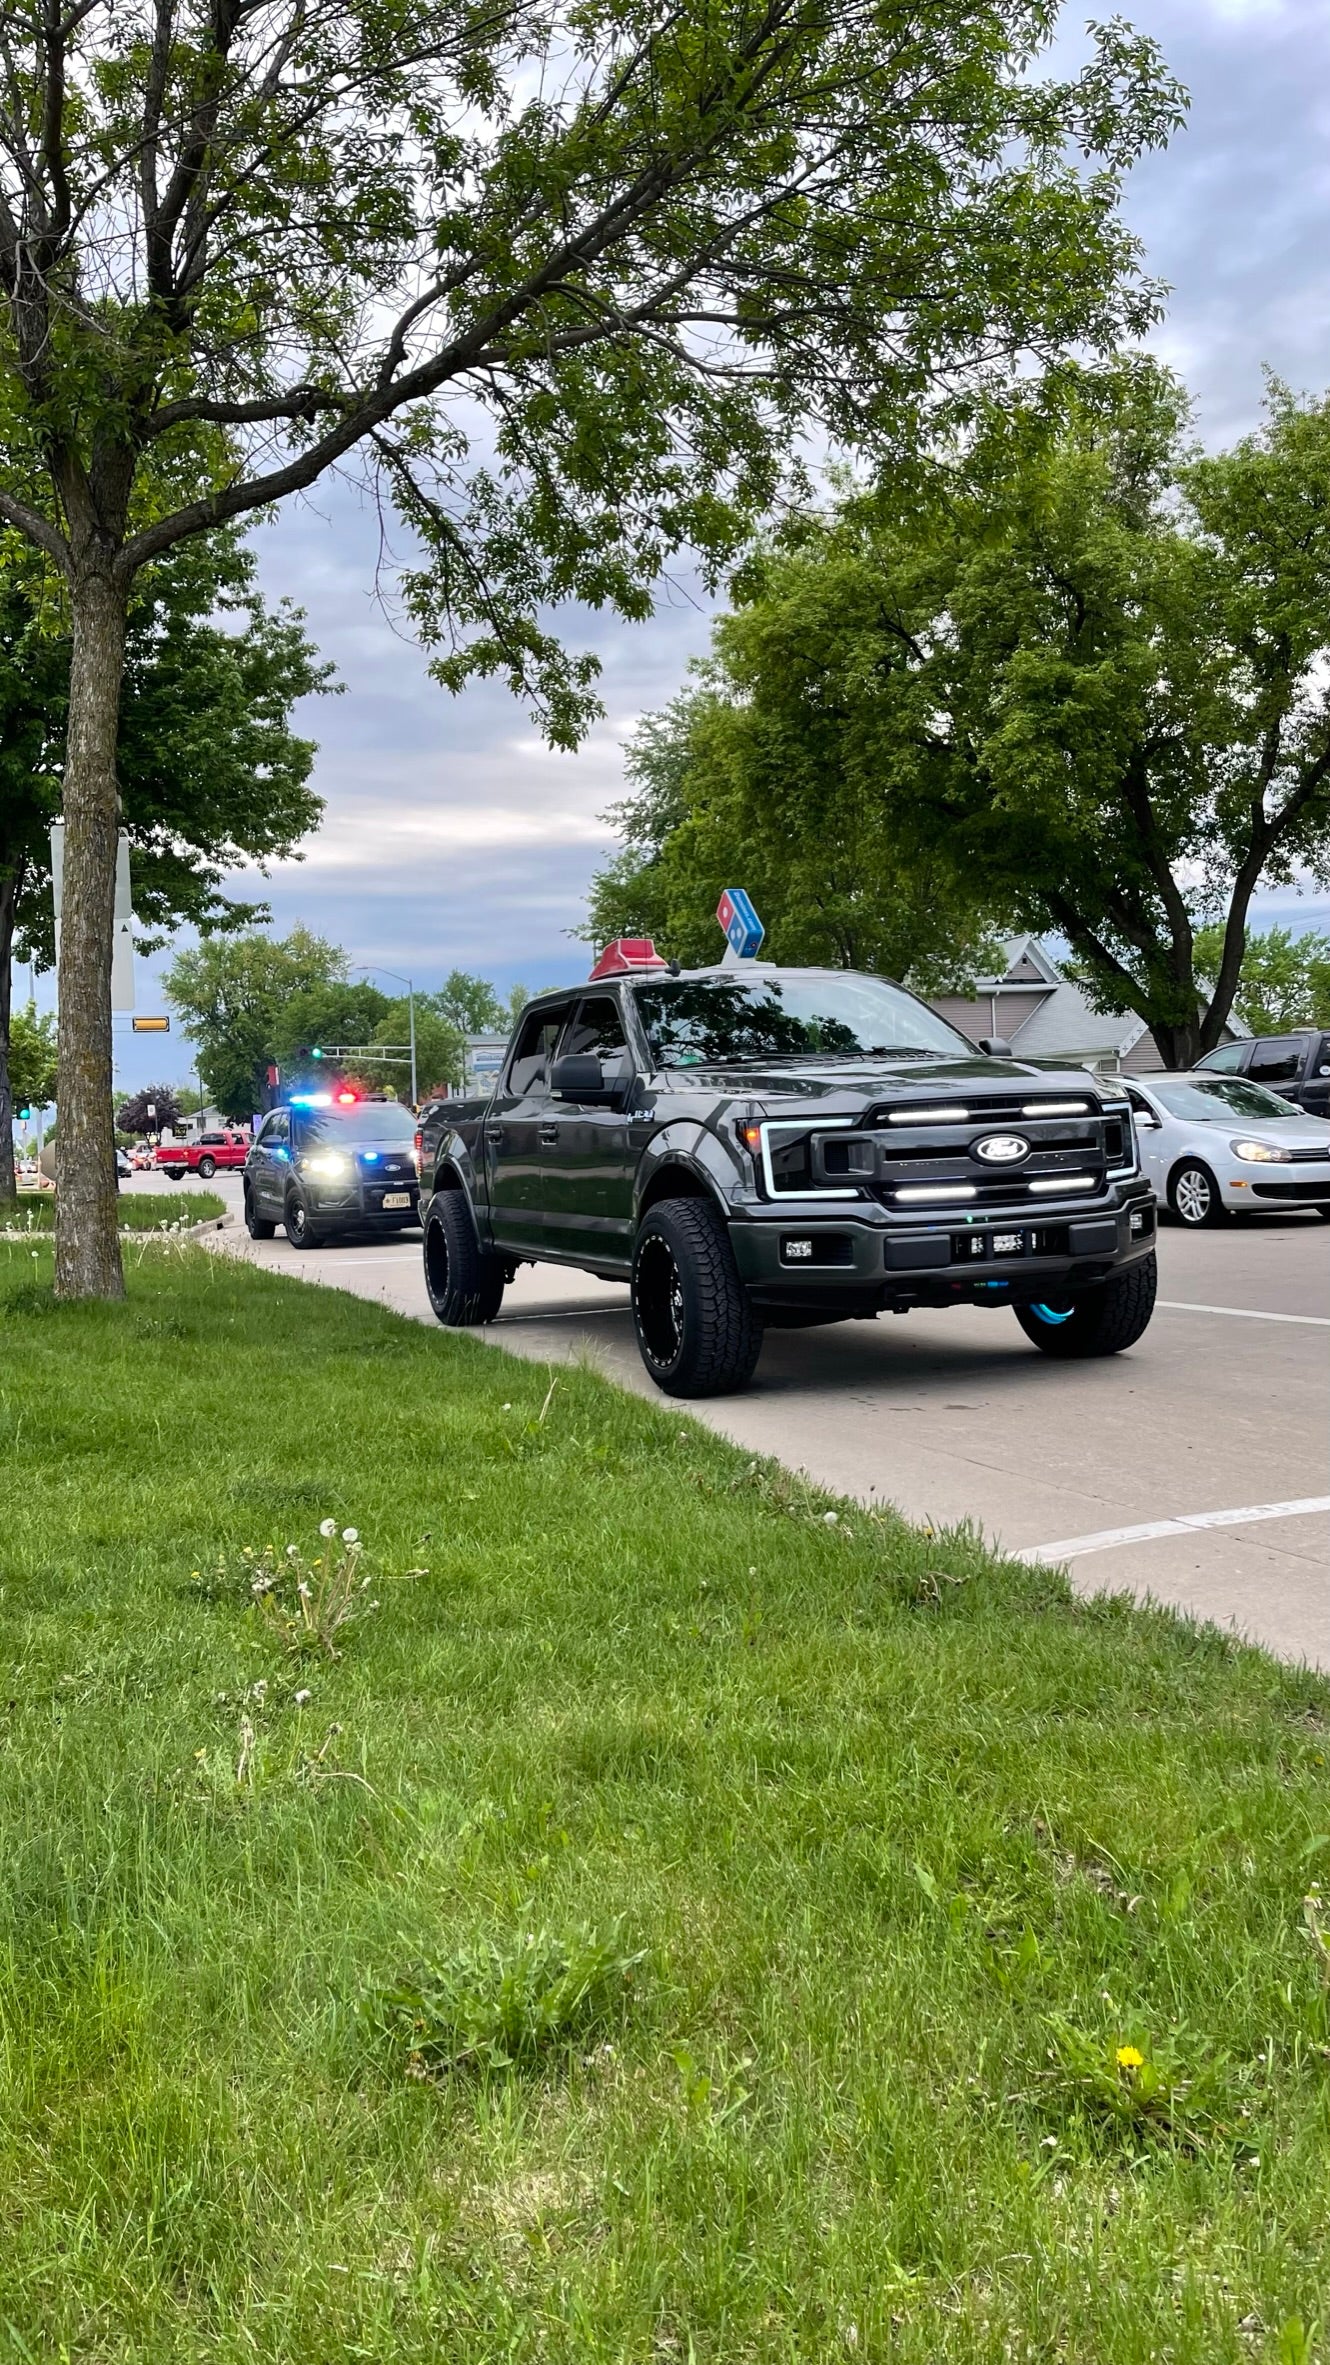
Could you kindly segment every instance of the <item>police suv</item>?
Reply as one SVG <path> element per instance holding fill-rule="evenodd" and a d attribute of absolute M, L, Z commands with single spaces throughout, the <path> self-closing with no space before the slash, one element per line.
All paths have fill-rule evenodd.
<path fill-rule="evenodd" d="M 741 1389 L 753 1375 L 765 1327 L 796 1327 L 960 1303 L 1010 1308 L 1027 1338 L 1053 1358 L 1111 1355 L 1137 1342 L 1149 1322 L 1156 1292 L 1154 1199 L 1138 1163 L 1124 1089 L 1098 1086 L 1087 1073 L 1027 1066 L 996 1042 L 978 1048 L 902 987 L 870 975 L 743 962 L 687 972 L 660 960 L 647 939 L 611 945 L 581 989 L 545 993 L 526 1005 L 491 1094 L 431 1105 L 418 1133 L 426 1285 L 436 1316 L 450 1326 L 492 1321 L 518 1264 L 546 1260 L 630 1283 L 639 1348 L 652 1379 L 671 1396 L 700 1397 Z"/>

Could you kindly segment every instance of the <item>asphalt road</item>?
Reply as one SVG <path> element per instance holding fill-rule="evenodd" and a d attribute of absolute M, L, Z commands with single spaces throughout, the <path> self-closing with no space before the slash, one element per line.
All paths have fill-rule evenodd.
<path fill-rule="evenodd" d="M 747 1449 L 775 1456 L 843 1494 L 896 1504 L 909 1517 L 941 1527 L 969 1519 L 1005 1548 L 1065 1562 L 1084 1591 L 1130 1589 L 1240 1630 L 1285 1655 L 1330 1668 L 1330 1227 L 1303 1215 L 1243 1219 L 1215 1232 L 1160 1231 L 1160 1301 L 1150 1330 L 1134 1351 L 1099 1363 L 1053 1364 L 1025 1341 L 1008 1310 L 955 1309 L 769 1336 L 749 1392 L 689 1409 Z M 626 1387 L 654 1396 L 635 1348 L 626 1290 L 552 1267 L 522 1268 L 496 1323 L 477 1335 L 527 1358 L 555 1362 L 585 1355 Z M 431 1323 L 417 1242 L 348 1243 L 297 1254 L 282 1237 L 260 1245 L 229 1229 L 217 1243 L 260 1264 L 348 1289 Z M 238 1207 L 238 1186 L 221 1176 L 215 1185 Z"/>

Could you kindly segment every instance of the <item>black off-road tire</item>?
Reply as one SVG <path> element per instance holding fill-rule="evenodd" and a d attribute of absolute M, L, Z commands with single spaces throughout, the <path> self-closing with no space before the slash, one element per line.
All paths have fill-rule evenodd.
<path fill-rule="evenodd" d="M 1157 1293 L 1157 1260 L 1154 1253 L 1110 1276 L 1105 1282 L 1041 1305 L 1019 1306 L 1014 1309 L 1022 1330 L 1042 1352 L 1054 1359 L 1079 1359 L 1116 1354 L 1137 1343 L 1149 1325 Z"/>
<path fill-rule="evenodd" d="M 199 1159 L 196 1171 L 199 1177 L 205 1180 L 211 1180 L 216 1171 L 216 1161 L 210 1156 L 206 1156 Z"/>
<path fill-rule="evenodd" d="M 693 1197 L 658 1202 L 644 1218 L 635 1245 L 632 1281 L 633 1310 L 639 1349 L 649 1375 L 666 1394 L 682 1398 L 702 1398 L 742 1390 L 752 1377 L 762 1345 L 764 1328 L 740 1280 L 724 1221 L 710 1203 Z"/>
<path fill-rule="evenodd" d="M 307 1250 L 321 1245 L 325 1235 L 313 1222 L 307 1202 L 298 1191 L 290 1191 L 285 1202 L 284 1227 L 289 1244 L 297 1250 Z"/>
<path fill-rule="evenodd" d="M 1224 1205 L 1217 1180 L 1200 1159 L 1190 1158 L 1181 1161 L 1169 1176 L 1168 1191 L 1169 1206 L 1175 1221 L 1191 1230 L 1220 1226 L 1227 1220 L 1228 1211 Z"/>
<path fill-rule="evenodd" d="M 474 1327 L 492 1322 L 501 1308 L 505 1284 L 505 1263 L 498 1255 L 481 1247 L 471 1211 L 463 1192 L 455 1189 L 434 1194 L 424 1225 L 423 1256 L 427 1294 L 437 1319 L 448 1327 Z"/>
<path fill-rule="evenodd" d="M 258 1215 L 254 1208 L 252 1193 L 247 1187 L 244 1192 L 244 1221 L 248 1235 L 255 1240 L 267 1240 L 274 1237 L 276 1229 L 275 1221 Z"/>
<path fill-rule="evenodd" d="M 163 1170 L 171 1181 L 178 1182 L 184 1178 L 188 1170 L 183 1167 L 168 1167 Z"/>

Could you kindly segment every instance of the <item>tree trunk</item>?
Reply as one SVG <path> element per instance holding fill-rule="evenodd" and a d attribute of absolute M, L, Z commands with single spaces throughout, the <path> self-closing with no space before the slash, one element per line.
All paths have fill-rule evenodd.
<path fill-rule="evenodd" d="M 1166 1070 L 1189 1070 L 1201 1053 L 1200 1032 L 1200 1011 L 1194 1026 L 1170 1025 L 1160 1022 L 1152 1024 L 1150 1030 Z"/>
<path fill-rule="evenodd" d="M 16 1199 L 17 1189 L 13 1155 L 13 1110 L 9 1063 L 12 998 L 12 952 L 17 894 L 17 876 L 13 870 L 0 873 L 0 1209 L 9 1208 Z"/>
<path fill-rule="evenodd" d="M 60 1299 L 117 1298 L 125 1294 L 117 1226 L 110 990 L 118 820 L 116 753 L 127 600 L 105 563 L 81 570 L 71 584 L 72 643 L 63 806 L 65 834 L 59 961 L 55 1291 Z"/>

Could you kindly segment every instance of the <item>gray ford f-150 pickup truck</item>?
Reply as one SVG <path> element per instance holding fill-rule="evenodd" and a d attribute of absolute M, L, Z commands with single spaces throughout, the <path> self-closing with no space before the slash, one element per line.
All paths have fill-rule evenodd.
<path fill-rule="evenodd" d="M 441 1322 L 467 1326 L 492 1321 L 519 1263 L 550 1260 L 630 1283 L 638 1341 L 648 1372 L 668 1394 L 698 1397 L 739 1389 L 752 1377 L 766 1326 L 795 1327 L 959 1303 L 1010 1307 L 1026 1337 L 1053 1358 L 1112 1354 L 1137 1342 L 1149 1322 L 1156 1292 L 1153 1196 L 1138 1167 L 1129 1106 L 1122 1091 L 1076 1070 L 1033 1068 L 994 1046 L 980 1050 L 902 987 L 869 975 L 748 963 L 683 973 L 664 963 L 539 996 L 525 1007 L 490 1096 L 431 1104 L 418 1132 L 426 1287 Z"/>

